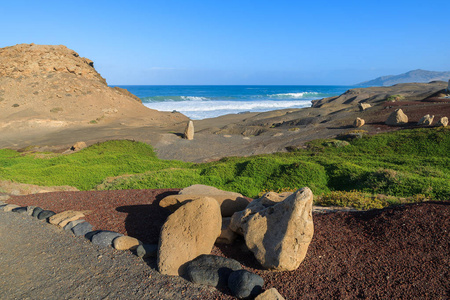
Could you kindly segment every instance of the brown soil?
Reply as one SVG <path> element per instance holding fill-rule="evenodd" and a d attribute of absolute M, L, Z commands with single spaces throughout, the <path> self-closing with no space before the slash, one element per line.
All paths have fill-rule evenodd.
<path fill-rule="evenodd" d="M 449 299 L 450 293 L 449 252 L 450 207 L 448 202 L 430 202 L 362 212 L 336 212 L 325 214 L 314 214 L 315 233 L 305 260 L 297 270 L 290 272 L 272 272 L 260 270 L 255 259 L 239 242 L 233 245 L 216 245 L 213 250 L 213 254 L 231 257 L 241 262 L 245 268 L 256 272 L 265 279 L 265 288 L 275 287 L 287 299 Z M 69 209 L 93 210 L 92 214 L 85 218 L 98 229 L 107 229 L 116 231 L 140 238 L 143 242 L 152 243 L 157 241 L 159 231 L 168 213 L 156 204 L 163 196 L 178 191 L 174 190 L 140 190 L 77 192 L 61 192 L 12 197 L 8 202 L 23 205 L 35 205 L 58 212 Z M 217 298 L 224 299 L 231 298 L 227 290 Z M 154 262 L 149 261 L 149 265 L 153 266 Z"/>

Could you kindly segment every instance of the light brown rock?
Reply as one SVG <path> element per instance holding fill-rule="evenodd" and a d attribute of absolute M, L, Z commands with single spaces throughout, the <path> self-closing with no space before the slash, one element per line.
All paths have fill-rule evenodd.
<path fill-rule="evenodd" d="M 363 111 L 371 107 L 371 104 L 365 103 L 359 103 L 359 107 L 360 111 Z"/>
<path fill-rule="evenodd" d="M 418 125 L 428 126 L 431 125 L 434 119 L 434 115 L 432 116 L 431 116 L 428 114 L 424 116 L 419 120 Z"/>
<path fill-rule="evenodd" d="M 194 126 L 193 121 L 189 121 L 186 127 L 184 134 L 184 138 L 188 140 L 193 140 L 194 138 Z"/>
<path fill-rule="evenodd" d="M 285 300 L 285 298 L 274 288 L 270 288 L 257 296 L 255 299 L 256 300 Z"/>
<path fill-rule="evenodd" d="M 396 109 L 388 118 L 385 123 L 388 125 L 392 126 L 396 126 L 403 125 L 408 123 L 408 118 L 406 114 L 401 110 L 403 109 Z"/>
<path fill-rule="evenodd" d="M 9 212 L 16 208 L 20 207 L 19 205 L 11 204 L 7 204 L 7 205 L 2 207 L 3 211 L 8 212 Z"/>
<path fill-rule="evenodd" d="M 312 207 L 313 195 L 309 188 L 303 188 L 290 195 L 283 201 L 255 212 L 251 208 L 247 208 L 240 216 L 240 223 L 238 227 L 243 234 L 247 246 L 253 253 L 262 266 L 268 269 L 280 271 L 289 271 L 297 269 L 305 257 L 309 245 L 313 235 Z M 232 222 L 235 217 L 233 214 Z"/>
<path fill-rule="evenodd" d="M 181 207 L 169 216 L 162 228 L 158 248 L 158 256 L 157 261 L 158 269 L 162 274 L 171 275 L 179 275 L 184 272 L 184 264 L 202 254 L 210 254 L 215 241 L 221 232 L 221 217 L 220 208 L 216 200 L 208 197 L 205 197 L 200 199 L 187 203 Z"/>
<path fill-rule="evenodd" d="M 113 247 L 117 250 L 134 250 L 140 245 L 142 245 L 142 241 L 141 243 L 138 239 L 128 236 L 122 236 L 115 238 L 113 241 Z"/>
<path fill-rule="evenodd" d="M 225 217 L 227 218 L 222 218 L 222 224 L 221 233 L 219 237 L 217 238 L 216 243 L 219 244 L 232 244 L 238 235 L 228 227 L 231 221 L 231 217 Z"/>
<path fill-rule="evenodd" d="M 289 196 L 293 193 L 289 192 L 280 193 L 280 194 L 273 192 L 268 192 L 259 198 L 254 200 L 247 206 L 245 210 L 239 211 L 233 214 L 229 225 L 230 229 L 239 234 L 244 235 L 242 231 L 241 224 L 247 221 L 248 216 L 264 210 L 266 207 L 275 205 L 275 204 L 283 201 Z"/>
<path fill-rule="evenodd" d="M 64 227 L 68 223 L 72 221 L 77 220 L 85 216 L 84 212 L 78 211 L 77 211 L 70 210 L 59 213 L 58 213 L 52 216 L 48 220 L 50 224 L 57 225 L 61 227 Z"/>
<path fill-rule="evenodd" d="M 213 198 L 217 201 L 220 206 L 222 217 L 230 217 L 236 212 L 245 209 L 249 202 L 246 198 L 240 197 L 229 196 L 225 194 L 220 195 L 206 195 L 209 197 Z M 186 203 L 196 200 L 206 196 L 204 195 L 187 195 L 184 194 L 180 195 L 171 195 L 164 198 L 160 201 L 159 206 L 166 208 L 173 212 Z"/>
<path fill-rule="evenodd" d="M 198 184 L 197 184 L 189 186 L 183 189 L 178 193 L 181 195 L 207 195 L 205 196 L 214 195 L 224 195 L 232 197 L 243 197 L 243 195 L 239 193 L 221 190 L 217 188 L 210 186 Z"/>
<path fill-rule="evenodd" d="M 440 119 L 437 124 L 437 126 L 441 126 L 446 127 L 448 126 L 448 117 L 444 117 L 440 118 Z"/>
<path fill-rule="evenodd" d="M 358 117 L 359 118 L 356 118 L 353 124 L 353 127 L 357 128 L 361 127 L 365 124 L 365 120 Z"/>

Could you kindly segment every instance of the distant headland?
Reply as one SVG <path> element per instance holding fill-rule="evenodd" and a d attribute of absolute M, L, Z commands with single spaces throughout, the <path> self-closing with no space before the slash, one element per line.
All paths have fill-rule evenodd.
<path fill-rule="evenodd" d="M 397 75 L 390 75 L 379 77 L 375 79 L 357 84 L 359 86 L 389 86 L 401 83 L 427 83 L 433 81 L 448 81 L 450 78 L 450 71 L 444 72 L 430 71 L 418 69 L 401 74 Z"/>

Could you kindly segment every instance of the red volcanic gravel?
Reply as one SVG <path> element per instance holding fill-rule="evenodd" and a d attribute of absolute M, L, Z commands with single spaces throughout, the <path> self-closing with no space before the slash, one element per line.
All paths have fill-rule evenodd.
<path fill-rule="evenodd" d="M 247 269 L 257 273 L 265 279 L 265 288 L 274 287 L 287 299 L 450 299 L 450 245 L 450 209 L 449 202 L 428 202 L 363 212 L 339 212 L 324 214 L 314 214 L 315 233 L 304 261 L 297 270 L 289 272 L 271 272 L 258 269 L 258 264 L 251 254 L 240 245 L 219 245 L 214 247 L 213 254 L 235 258 Z M 61 192 L 12 197 L 9 202 L 24 206 L 33 205 L 59 212 L 66 210 L 93 210 L 86 218 L 97 229 L 113 230 L 136 237 L 147 243 L 157 243 L 159 230 L 169 213 L 156 204 L 166 195 L 175 193 L 179 190 L 138 190 L 75 192 Z M 227 290 L 217 299 L 232 299 Z"/>

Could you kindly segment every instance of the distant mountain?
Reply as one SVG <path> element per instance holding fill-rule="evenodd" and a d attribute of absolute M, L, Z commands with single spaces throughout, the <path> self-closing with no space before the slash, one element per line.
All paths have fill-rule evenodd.
<path fill-rule="evenodd" d="M 448 81 L 450 78 L 450 72 L 441 72 L 429 71 L 418 69 L 409 72 L 398 75 L 391 75 L 379 77 L 373 80 L 368 81 L 357 84 L 363 86 L 389 86 L 394 85 L 400 83 L 410 83 L 414 82 L 421 83 L 427 83 L 433 81 Z"/>

